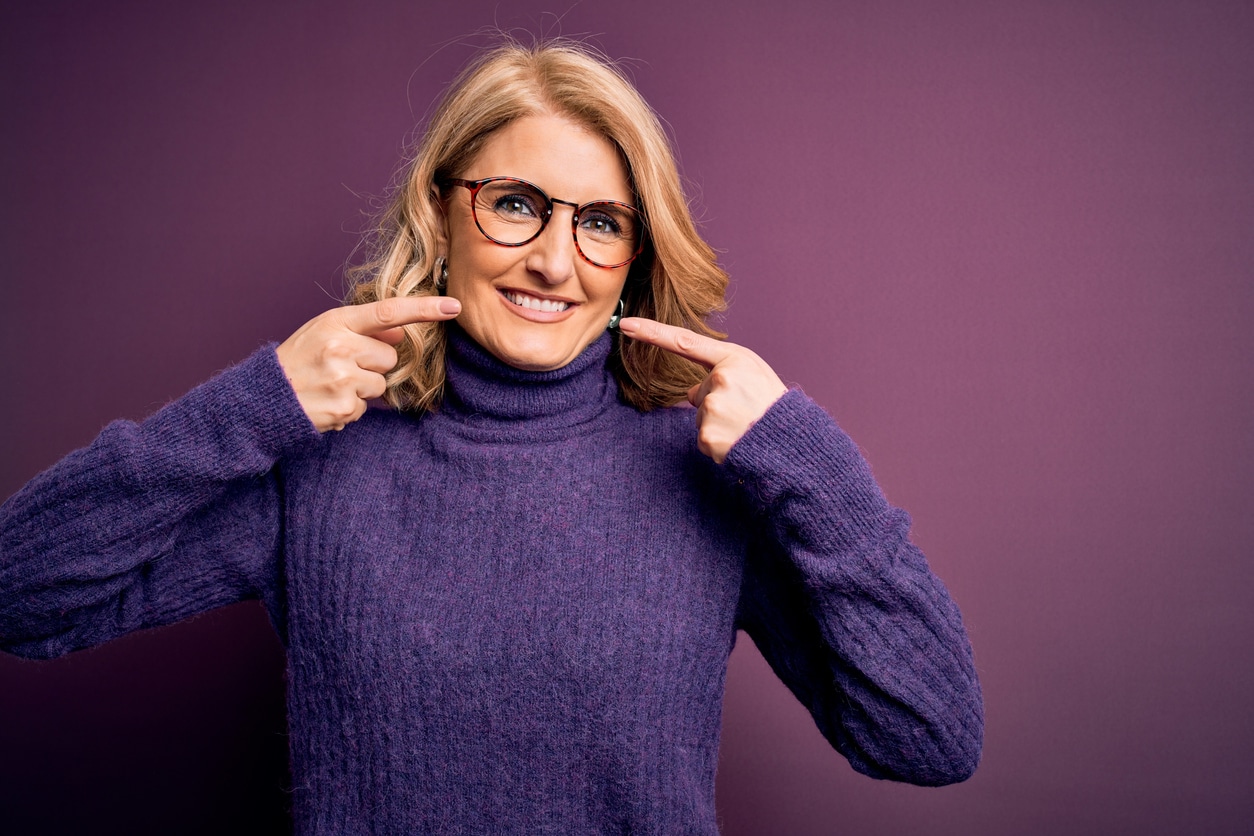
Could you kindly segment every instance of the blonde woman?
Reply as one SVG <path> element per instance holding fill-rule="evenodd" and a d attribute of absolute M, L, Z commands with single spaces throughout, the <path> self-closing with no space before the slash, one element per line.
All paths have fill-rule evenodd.
<path fill-rule="evenodd" d="M 694 229 L 665 136 L 649 107 L 613 67 L 575 44 L 497 48 L 466 69 L 431 119 L 349 300 L 137 424 L 117 422 L 5 503 L 0 558 L 0 643 L 15 655 L 48 658 L 250 597 L 263 600 L 288 653 L 293 812 L 299 833 L 571 832 L 716 833 L 714 784 L 726 663 L 738 629 L 745 629 L 838 751 L 866 775 L 936 785 L 965 779 L 979 762 L 983 705 L 960 613 L 908 537 L 908 516 L 886 503 L 857 448 L 824 411 L 748 349 L 722 341 L 704 322 L 722 303 L 727 279 Z M 393 409 L 367 409 L 367 400 L 382 397 Z"/>

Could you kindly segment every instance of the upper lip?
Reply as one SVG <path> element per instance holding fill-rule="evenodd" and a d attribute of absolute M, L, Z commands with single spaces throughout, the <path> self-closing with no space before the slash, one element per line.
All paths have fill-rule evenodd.
<path fill-rule="evenodd" d="M 575 305 L 580 304 L 576 301 L 565 297 L 541 293 L 528 289 L 524 289 L 508 287 L 497 288 L 501 293 L 512 293 L 529 296 L 538 299 L 565 303 L 569 305 Z"/>

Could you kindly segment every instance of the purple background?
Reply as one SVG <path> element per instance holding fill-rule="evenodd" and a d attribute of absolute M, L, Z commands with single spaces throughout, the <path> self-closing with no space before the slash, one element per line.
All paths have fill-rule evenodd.
<path fill-rule="evenodd" d="M 280 339 L 342 294 L 342 270 L 414 127 L 471 52 L 463 37 L 489 25 L 585 36 L 620 58 L 674 133 L 702 227 L 734 278 L 726 329 L 823 402 L 864 447 L 890 499 L 912 511 L 915 537 L 963 607 L 986 691 L 988 725 L 984 764 L 969 783 L 937 791 L 880 783 L 854 775 L 744 639 L 732 659 L 718 791 L 726 834 L 1146 834 L 1247 832 L 1254 809 L 1254 614 L 1254 419 L 1254 6 L 1245 2 L 844 2 L 714 3 L 631 2 L 566 5 L 463 0 L 457 3 L 6 4 L 0 15 L 4 304 L 0 316 L 0 493 L 5 496 L 119 415 L 138 419 L 268 339 Z M 285 757 L 281 651 L 259 607 L 249 603 L 47 664 L 0 657 L 0 818 L 13 831 L 195 832 L 246 819 L 282 827 Z"/>

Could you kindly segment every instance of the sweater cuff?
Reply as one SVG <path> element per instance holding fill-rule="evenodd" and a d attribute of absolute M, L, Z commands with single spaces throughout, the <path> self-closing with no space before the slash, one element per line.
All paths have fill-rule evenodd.
<path fill-rule="evenodd" d="M 773 404 L 731 449 L 724 463 L 789 536 L 811 543 L 848 547 L 877 536 L 893 513 L 856 444 L 820 405 L 794 387 Z"/>

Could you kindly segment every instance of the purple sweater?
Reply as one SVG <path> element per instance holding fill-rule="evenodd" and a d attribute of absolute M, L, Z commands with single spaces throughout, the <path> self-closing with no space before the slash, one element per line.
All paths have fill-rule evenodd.
<path fill-rule="evenodd" d="M 959 612 L 908 537 L 908 516 L 887 504 L 856 446 L 821 408 L 796 389 L 789 392 L 737 443 L 721 468 L 696 451 L 693 409 L 674 408 L 643 414 L 621 403 L 607 366 L 608 334 L 562 370 L 535 374 L 503 366 L 452 326 L 446 402 L 438 413 L 419 416 L 374 410 L 342 432 L 319 436 L 304 416 L 271 348 L 261 350 L 140 423 L 118 422 L 12 497 L 0 513 L 0 647 L 22 657 L 52 657 L 243 599 L 262 598 L 287 649 L 294 816 L 298 833 L 717 833 L 714 786 L 726 665 L 738 628 L 744 629 L 853 768 L 872 776 L 936 785 L 965 779 L 977 765 L 982 741 L 982 699 Z"/>

